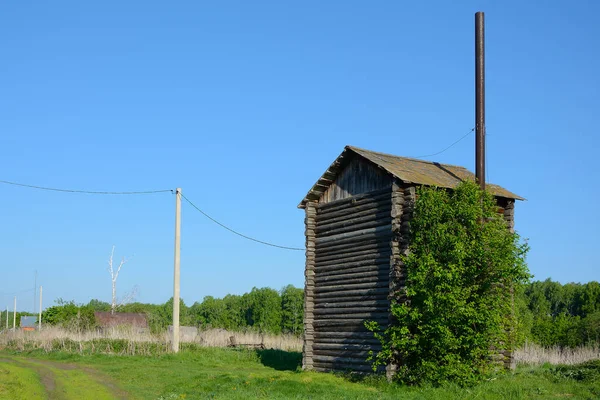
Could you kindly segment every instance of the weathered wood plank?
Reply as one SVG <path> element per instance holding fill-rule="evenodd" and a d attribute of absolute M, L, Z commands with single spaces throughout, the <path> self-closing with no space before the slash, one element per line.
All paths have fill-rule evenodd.
<path fill-rule="evenodd" d="M 382 294 L 387 296 L 389 292 L 389 288 L 375 288 L 371 289 L 367 289 L 355 290 L 345 296 L 346 295 L 335 292 L 315 293 L 315 302 L 320 302 L 321 300 L 332 299 L 336 299 L 336 301 L 346 299 L 367 298 L 371 298 L 367 296 L 369 296 Z"/>
<path fill-rule="evenodd" d="M 370 272 L 353 273 L 349 273 L 341 275 L 317 275 L 315 278 L 315 282 L 318 284 L 325 284 L 323 285 L 332 284 L 335 282 L 354 283 L 361 283 L 371 281 L 382 281 L 389 282 L 389 270 L 387 269 L 384 270 L 378 269 Z"/>
<path fill-rule="evenodd" d="M 360 204 L 360 202 L 367 200 L 377 199 L 387 197 L 390 192 L 391 194 L 391 186 L 378 190 L 376 190 L 361 194 L 356 195 L 345 199 L 336 200 L 325 203 L 319 203 L 317 207 L 317 212 L 335 209 L 340 206 L 342 207 L 353 204 Z"/>
<path fill-rule="evenodd" d="M 336 276 L 344 276 L 349 274 L 370 273 L 389 273 L 390 269 L 389 261 L 383 261 L 376 265 L 364 265 L 355 267 L 347 268 L 344 265 L 344 268 L 340 268 L 327 270 L 321 270 L 319 269 L 318 273 L 319 277 Z"/>
<path fill-rule="evenodd" d="M 389 206 L 379 207 L 375 207 L 361 211 L 351 210 L 344 214 L 336 217 L 330 218 L 323 218 L 317 222 L 315 227 L 323 227 L 329 225 L 335 224 L 352 220 L 359 218 L 369 217 L 373 217 L 381 213 L 385 218 L 385 214 L 389 211 L 391 212 L 391 205 Z"/>
<path fill-rule="evenodd" d="M 374 240 L 379 242 L 391 240 L 393 231 L 387 232 L 383 231 L 381 232 L 373 232 L 362 235 L 352 237 L 349 237 L 335 241 L 331 241 L 323 243 L 316 244 L 315 251 L 320 252 L 327 251 L 330 245 L 333 246 L 354 245 L 358 246 L 373 242 Z"/>
<path fill-rule="evenodd" d="M 371 228 L 361 229 L 361 230 L 343 233 L 335 235 L 325 237 L 321 237 L 317 236 L 315 239 L 315 243 L 318 245 L 320 244 L 334 242 L 338 241 L 358 238 L 363 237 L 369 237 L 370 235 L 379 236 L 384 234 L 391 235 L 391 225 L 387 225 Z"/>
<path fill-rule="evenodd" d="M 389 285 L 389 276 L 380 276 L 376 277 L 369 277 L 359 278 L 361 277 L 353 278 L 344 278 L 332 280 L 324 281 L 316 281 L 316 285 L 318 286 L 322 285 L 333 286 L 352 285 L 356 284 L 379 283 Z"/>
<path fill-rule="evenodd" d="M 381 317 L 383 313 L 387 312 L 387 308 L 385 307 L 378 308 L 365 306 L 366 307 L 355 307 L 333 308 L 319 308 L 314 310 L 314 315 L 352 315 L 356 314 L 357 318 L 368 314 L 368 316 L 363 318 L 371 318 L 371 314 L 377 314 L 378 317 Z"/>
<path fill-rule="evenodd" d="M 390 285 L 387 282 L 374 281 L 376 282 L 370 282 L 355 284 L 342 284 L 338 285 L 318 286 L 315 287 L 315 292 L 317 295 L 326 293 L 335 292 L 345 292 L 357 290 L 367 289 L 386 288 Z"/>
<path fill-rule="evenodd" d="M 367 331 L 364 326 L 364 322 L 368 320 L 370 321 L 374 321 L 378 323 L 387 325 L 388 320 L 387 315 L 385 318 L 377 319 L 368 318 L 364 319 L 329 319 L 315 320 L 313 324 L 317 329 L 321 327 L 353 327 L 356 329 Z"/>
<path fill-rule="evenodd" d="M 315 228 L 317 233 L 320 233 L 336 229 L 359 225 L 363 223 L 372 221 L 390 219 L 390 213 L 386 210 L 382 211 L 384 212 L 379 211 L 362 216 L 357 216 L 355 215 L 351 218 L 339 220 L 334 220 L 328 223 L 321 223 L 317 224 Z"/>
<path fill-rule="evenodd" d="M 369 228 L 375 228 L 377 227 L 391 225 L 391 218 L 381 218 L 379 219 L 370 221 L 359 224 L 348 226 L 341 228 L 340 227 L 333 229 L 317 232 L 316 233 L 319 238 L 323 238 L 332 236 L 336 236 L 345 233 L 350 233 L 358 231 Z"/>
<path fill-rule="evenodd" d="M 385 251 L 378 252 L 374 251 L 370 251 L 365 254 L 354 256 L 351 255 L 346 257 L 342 256 L 334 257 L 328 260 L 322 260 L 316 261 L 317 268 L 322 268 L 330 266 L 342 266 L 351 264 L 357 262 L 368 260 L 388 259 L 391 254 L 391 250 L 388 249 Z"/>
<path fill-rule="evenodd" d="M 363 319 L 366 321 L 377 320 L 375 321 L 386 320 L 389 318 L 389 313 L 386 309 L 380 310 L 370 310 L 364 313 L 341 313 L 323 314 L 324 309 L 315 310 L 315 318 L 318 319 L 324 318 L 323 319 L 337 320 L 346 319 Z"/>
<path fill-rule="evenodd" d="M 356 357 L 346 357 L 324 356 L 320 356 L 314 355 L 313 359 L 315 363 L 320 362 L 328 362 L 334 364 L 348 364 L 352 365 L 357 364 L 365 364 L 367 360 L 362 358 Z"/>
<path fill-rule="evenodd" d="M 333 309 L 348 308 L 356 308 L 363 307 L 373 309 L 389 308 L 390 302 L 386 299 L 381 300 L 366 300 L 347 302 L 332 302 L 324 301 L 326 302 L 315 303 L 315 310 L 321 308 Z"/>
<path fill-rule="evenodd" d="M 381 344 L 377 339 L 373 338 L 350 338 L 328 337 L 320 337 L 317 339 L 317 343 L 324 344 L 348 344 L 369 345 L 379 345 Z"/>
<path fill-rule="evenodd" d="M 323 224 L 329 222 L 333 222 L 333 220 L 351 215 L 354 216 L 361 212 L 369 210 L 375 213 L 391 210 L 391 199 L 381 199 L 383 200 L 366 202 L 360 205 L 348 206 L 331 212 L 321 213 L 316 216 L 316 220 L 317 224 Z"/>
<path fill-rule="evenodd" d="M 335 248 L 325 248 L 313 249 L 315 254 L 316 258 L 327 256 L 333 256 L 342 254 L 351 254 L 356 252 L 367 251 L 378 251 L 382 250 L 389 249 L 390 245 L 390 239 L 385 238 L 382 240 L 373 240 L 365 242 L 356 243 L 344 244 L 340 246 L 335 246 Z"/>
<path fill-rule="evenodd" d="M 358 261 L 352 262 L 338 263 L 326 265 L 316 265 L 315 268 L 316 273 L 330 272 L 342 270 L 349 270 L 353 268 L 364 267 L 381 266 L 383 270 L 383 268 L 390 269 L 390 257 L 389 256 L 385 257 L 366 259 Z"/>

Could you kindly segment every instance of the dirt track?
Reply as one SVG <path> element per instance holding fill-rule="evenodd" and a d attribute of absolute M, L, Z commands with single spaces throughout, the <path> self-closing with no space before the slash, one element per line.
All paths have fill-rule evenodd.
<path fill-rule="evenodd" d="M 0 362 L 9 363 L 18 367 L 28 369 L 34 371 L 39 377 L 39 379 L 44 388 L 46 397 L 50 400 L 62 400 L 105 399 L 111 399 L 126 400 L 131 397 L 123 390 L 119 388 L 117 384 L 104 374 L 92 368 L 78 365 L 65 363 L 31 359 L 19 357 L 15 358 L 0 358 Z"/>

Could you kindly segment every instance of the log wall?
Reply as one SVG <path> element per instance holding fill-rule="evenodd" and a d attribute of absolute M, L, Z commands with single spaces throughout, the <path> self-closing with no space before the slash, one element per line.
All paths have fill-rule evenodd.
<path fill-rule="evenodd" d="M 314 251 L 307 250 L 306 294 L 304 358 L 303 362 L 304 368 L 320 371 L 351 371 L 372 372 L 370 363 L 366 361 L 369 350 L 376 350 L 381 347 L 364 326 L 364 321 L 373 320 L 387 326 L 389 318 L 389 286 L 392 227 L 391 211 L 392 207 L 391 187 L 373 191 L 348 198 L 321 204 L 312 203 L 307 209 L 307 245 L 313 245 Z"/>
<path fill-rule="evenodd" d="M 314 331 L 313 323 L 314 321 L 314 303 L 315 267 L 315 239 L 316 215 L 317 213 L 315 203 L 307 203 L 305 210 L 305 223 L 306 249 L 304 303 L 304 332 L 303 355 L 303 369 L 313 369 L 313 353 Z"/>
<path fill-rule="evenodd" d="M 376 166 L 355 156 L 339 174 L 333 183 L 328 187 L 319 200 L 319 203 L 328 203 L 334 201 L 351 197 L 356 195 L 390 187 L 392 180 L 389 174 Z"/>

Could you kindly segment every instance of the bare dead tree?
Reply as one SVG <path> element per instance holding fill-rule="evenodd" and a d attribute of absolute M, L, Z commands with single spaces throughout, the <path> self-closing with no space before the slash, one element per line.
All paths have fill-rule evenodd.
<path fill-rule="evenodd" d="M 137 288 L 135 288 L 120 301 L 122 302 L 117 302 L 116 285 L 117 281 L 120 271 L 123 266 L 129 259 L 122 257 L 117 268 L 116 269 L 116 273 L 113 267 L 113 262 L 115 246 L 113 245 L 111 253 L 108 264 L 108 270 L 111 276 L 112 288 L 111 314 L 114 314 L 117 308 L 121 305 L 132 300 L 135 296 L 137 292 Z"/>

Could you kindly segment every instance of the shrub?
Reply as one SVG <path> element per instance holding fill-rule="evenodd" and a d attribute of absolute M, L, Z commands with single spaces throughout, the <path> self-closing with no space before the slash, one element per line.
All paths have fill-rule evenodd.
<path fill-rule="evenodd" d="M 372 321 L 366 325 L 382 343 L 382 350 L 371 356 L 375 367 L 391 363 L 399 365 L 395 378 L 403 383 L 414 384 L 425 383 L 440 384 L 449 380 L 461 385 L 476 383 L 491 370 L 490 358 L 498 347 L 507 348 L 514 338 L 509 336 L 509 327 L 515 326 L 511 291 L 529 278 L 525 260 L 528 245 L 520 243 L 518 235 L 511 232 L 500 214 L 494 198 L 473 183 L 463 182 L 453 191 L 424 187 L 418 190 L 411 227 L 409 254 L 403 258 L 407 273 L 405 294 L 408 301 L 393 300 L 390 309 L 396 321 L 384 330 Z"/>

